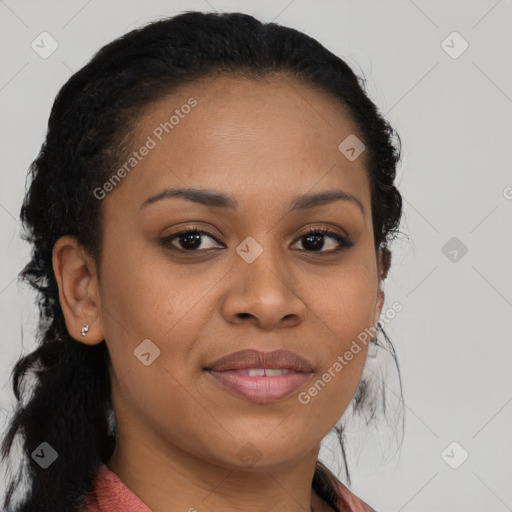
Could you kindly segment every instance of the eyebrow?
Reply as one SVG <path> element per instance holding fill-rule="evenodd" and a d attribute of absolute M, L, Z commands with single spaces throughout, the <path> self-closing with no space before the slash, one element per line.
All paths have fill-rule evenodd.
<path fill-rule="evenodd" d="M 163 199 L 180 198 L 207 206 L 219 208 L 226 208 L 236 210 L 239 204 L 234 196 L 222 193 L 212 190 L 192 188 L 166 188 L 160 192 L 147 198 L 141 205 L 140 210 Z M 336 189 L 314 194 L 308 194 L 296 196 L 291 201 L 290 211 L 294 211 L 303 210 L 323 205 L 329 204 L 337 200 L 341 200 L 351 202 L 358 206 L 364 217 L 365 213 L 364 207 L 359 199 L 351 194 L 340 189 Z"/>

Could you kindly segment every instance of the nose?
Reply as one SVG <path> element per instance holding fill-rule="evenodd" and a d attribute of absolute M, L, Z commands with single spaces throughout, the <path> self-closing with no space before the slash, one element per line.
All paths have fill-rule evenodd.
<path fill-rule="evenodd" d="M 269 250 L 264 250 L 255 260 L 249 263 L 242 259 L 235 263 L 236 267 L 230 275 L 229 289 L 222 304 L 222 312 L 227 321 L 234 323 L 250 322 L 263 329 L 272 329 L 295 326 L 304 321 L 307 311 L 306 304 L 300 296 L 302 288 L 291 268 L 287 266 L 281 259 Z"/>

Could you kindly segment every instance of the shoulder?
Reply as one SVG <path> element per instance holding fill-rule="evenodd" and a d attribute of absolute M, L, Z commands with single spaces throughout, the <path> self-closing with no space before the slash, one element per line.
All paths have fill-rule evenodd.
<path fill-rule="evenodd" d="M 84 504 L 80 512 L 151 512 L 149 508 L 131 491 L 121 479 L 103 463 L 98 470 L 92 493 L 86 495 Z"/>
<path fill-rule="evenodd" d="M 342 504 L 346 504 L 345 507 L 345 511 L 342 507 L 341 512 L 361 512 L 376 512 L 372 507 L 359 498 L 354 494 L 340 481 L 336 479 L 337 488 L 338 496 Z M 350 508 L 346 509 L 347 504 Z"/>

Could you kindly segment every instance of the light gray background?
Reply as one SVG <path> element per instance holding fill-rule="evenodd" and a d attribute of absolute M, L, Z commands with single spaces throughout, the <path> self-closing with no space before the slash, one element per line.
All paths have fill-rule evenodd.
<path fill-rule="evenodd" d="M 19 214 L 28 166 L 41 147 L 53 98 L 72 72 L 83 66 L 98 48 L 141 23 L 187 10 L 239 11 L 306 31 L 367 78 L 369 94 L 403 138 L 404 150 L 397 184 L 404 197 L 405 215 L 401 230 L 410 236 L 395 243 L 392 269 L 386 284 L 386 308 L 398 300 L 404 309 L 385 327 L 397 350 L 404 384 L 406 424 L 403 448 L 394 456 L 393 436 L 398 427 L 373 429 L 349 435 L 349 459 L 355 492 L 380 512 L 502 512 L 512 509 L 512 326 L 512 236 L 511 127 L 512 123 L 511 36 L 512 2 L 508 0 L 454 1 L 314 1 L 310 0 L 238 1 L 128 1 L 68 0 L 56 1 L 0 0 L 0 93 L 1 167 L 0 212 L 2 266 L 0 273 L 0 302 L 2 325 L 0 372 L 2 427 L 14 401 L 8 380 L 16 358 L 32 349 L 36 312 L 30 292 L 16 284 L 16 276 L 28 260 L 28 246 L 19 239 Z M 43 31 L 49 32 L 60 47 L 45 60 L 32 50 L 31 43 Z M 440 44 L 455 30 L 470 44 L 467 50 L 454 60 Z M 464 449 L 470 456 L 458 469 L 452 469 L 440 455 L 453 440 L 462 446 L 448 453 L 456 462 Z M 441 250 L 455 236 L 469 251 L 453 262 Z M 339 466 L 338 448 L 327 439 L 321 453 L 335 471 Z"/>

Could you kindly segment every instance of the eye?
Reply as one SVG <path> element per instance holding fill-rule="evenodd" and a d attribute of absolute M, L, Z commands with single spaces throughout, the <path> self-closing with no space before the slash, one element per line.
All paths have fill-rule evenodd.
<path fill-rule="evenodd" d="M 172 234 L 160 239 L 161 244 L 167 246 L 172 246 L 169 248 L 184 252 L 198 252 L 205 251 L 213 247 L 204 247 L 202 243 L 205 236 L 218 242 L 212 234 L 197 227 L 190 227 L 184 228 Z M 177 239 L 180 246 L 172 243 Z"/>
<path fill-rule="evenodd" d="M 210 233 L 196 226 L 192 226 L 180 230 L 159 240 L 161 244 L 179 252 L 202 252 L 219 246 L 220 242 Z M 326 228 L 312 228 L 300 236 L 298 240 L 303 240 L 303 246 L 307 247 L 302 251 L 309 252 L 316 252 L 333 254 L 353 246 L 353 242 L 333 231 Z M 211 247 L 205 247 L 203 243 L 204 236 L 218 243 Z M 331 243 L 326 245 L 332 245 L 334 240 L 334 247 L 328 250 L 324 250 L 326 238 L 331 239 Z"/>
<path fill-rule="evenodd" d="M 347 238 L 342 236 L 335 232 L 326 228 L 312 228 L 303 234 L 298 240 L 304 240 L 303 245 L 307 247 L 305 252 L 312 252 L 329 253 L 331 254 L 336 253 L 353 246 L 355 244 Z M 328 238 L 335 241 L 334 249 L 326 250 L 322 250 L 325 246 L 325 239 Z M 332 240 L 330 245 L 332 246 Z"/>

